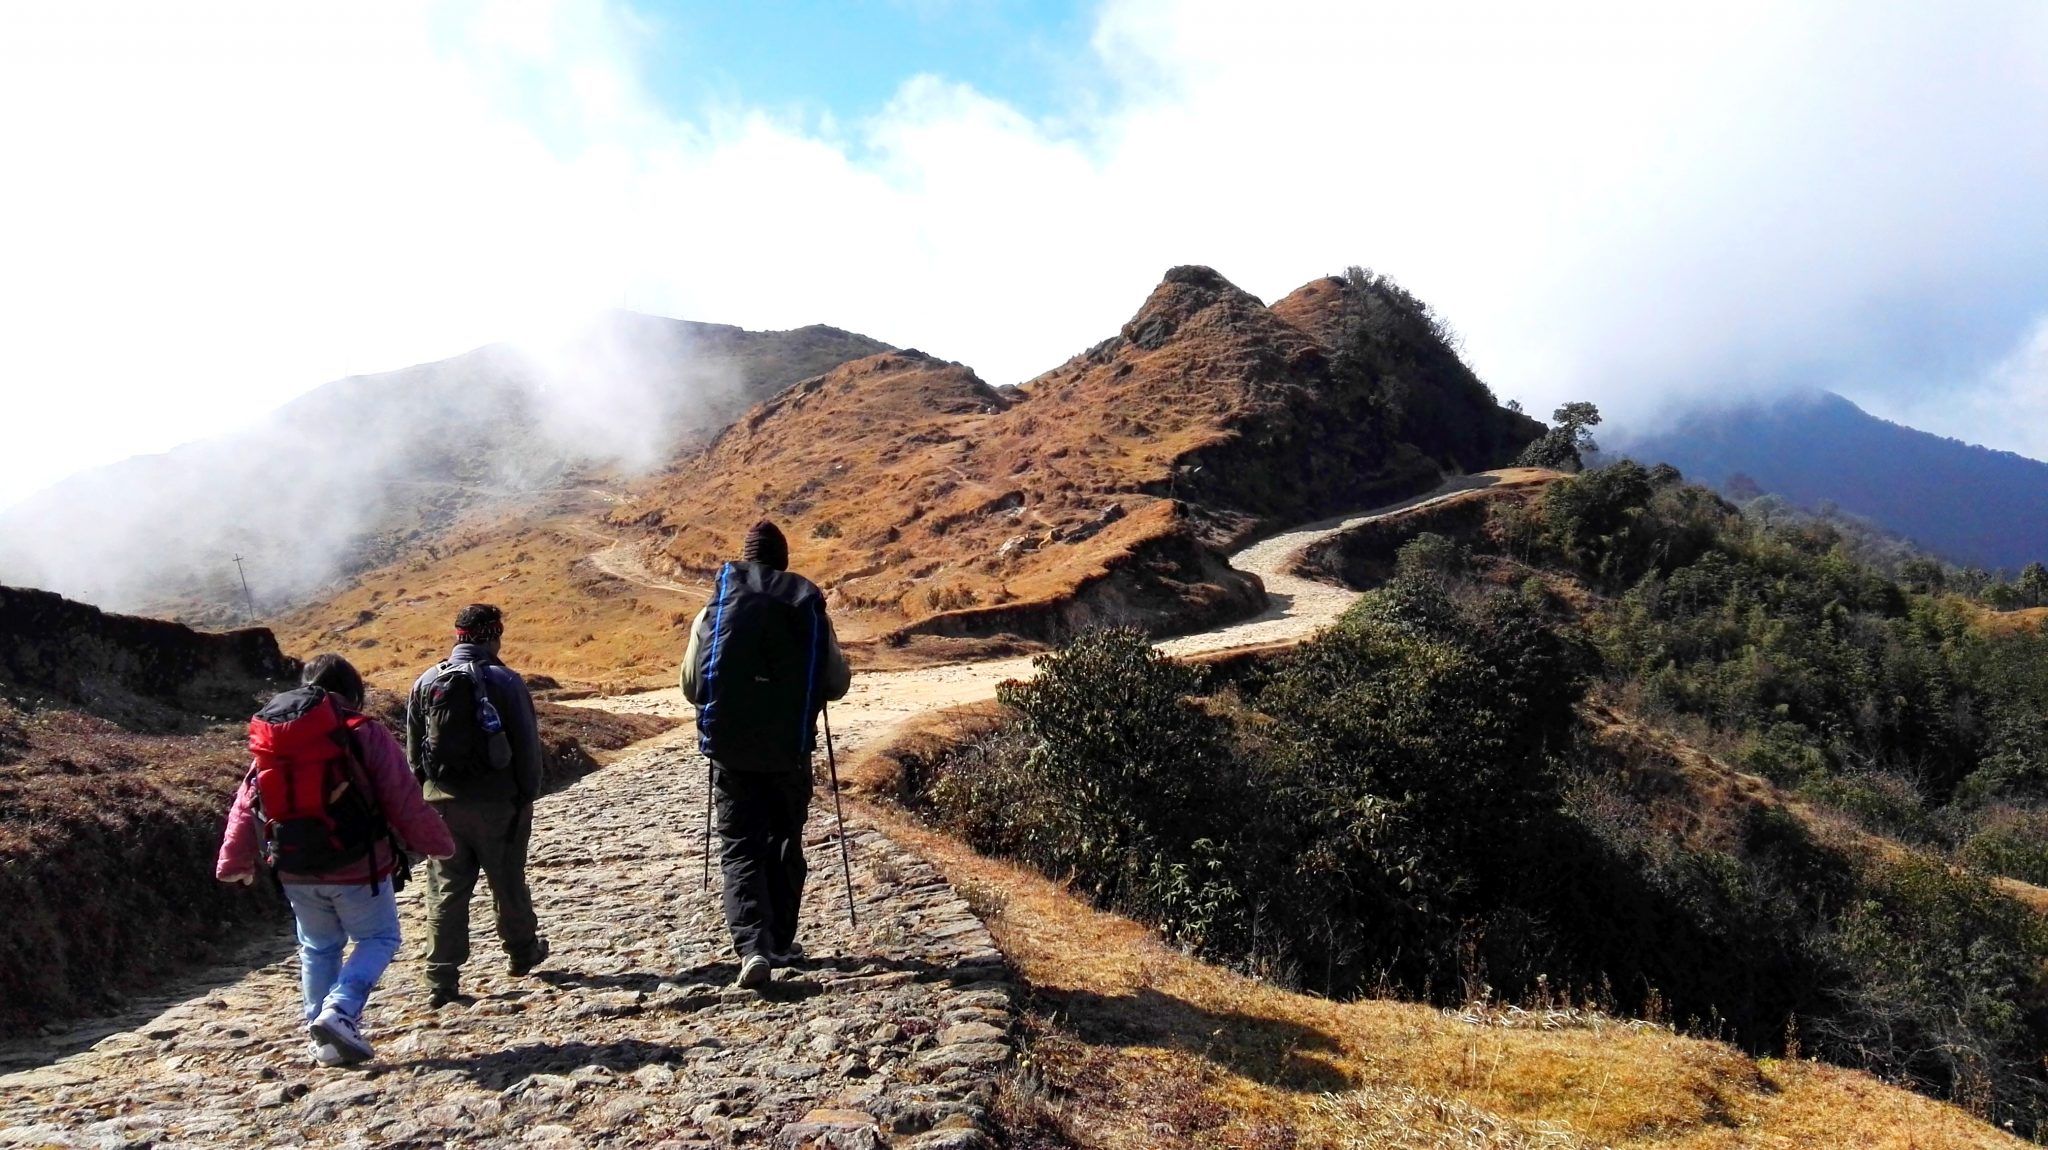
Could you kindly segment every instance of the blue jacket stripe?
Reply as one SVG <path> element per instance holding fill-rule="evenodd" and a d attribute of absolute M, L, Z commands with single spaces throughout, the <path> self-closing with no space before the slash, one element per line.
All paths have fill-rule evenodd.
<path fill-rule="evenodd" d="M 727 603 L 728 580 L 732 565 L 728 562 L 721 567 L 717 588 L 711 648 L 706 660 L 704 675 L 705 702 L 700 708 L 700 749 L 708 752 L 709 741 L 708 734 L 703 732 L 704 719 L 709 716 L 716 699 L 717 678 L 724 635 L 723 618 Z"/>

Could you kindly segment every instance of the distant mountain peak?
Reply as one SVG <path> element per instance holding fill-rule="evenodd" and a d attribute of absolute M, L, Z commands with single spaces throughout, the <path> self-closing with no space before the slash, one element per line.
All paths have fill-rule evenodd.
<path fill-rule="evenodd" d="M 1734 477 L 1744 476 L 1758 489 L 1810 508 L 1829 503 L 1913 541 L 1917 546 L 1957 563 L 2010 571 L 2048 557 L 2048 463 L 1935 435 L 1874 416 L 1841 394 L 1818 389 L 1793 395 L 1694 411 L 1663 432 L 1630 438 L 1624 432 L 1610 437 L 1619 455 L 1674 464 L 1690 477 L 1724 489 Z"/>

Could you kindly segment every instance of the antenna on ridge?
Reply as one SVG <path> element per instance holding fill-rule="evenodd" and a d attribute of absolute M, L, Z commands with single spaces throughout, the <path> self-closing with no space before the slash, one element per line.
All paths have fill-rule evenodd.
<path fill-rule="evenodd" d="M 245 595 L 245 603 L 247 607 L 248 617 L 251 622 L 256 621 L 256 613 L 253 600 L 243 567 L 244 559 L 237 553 L 233 558 Z"/>

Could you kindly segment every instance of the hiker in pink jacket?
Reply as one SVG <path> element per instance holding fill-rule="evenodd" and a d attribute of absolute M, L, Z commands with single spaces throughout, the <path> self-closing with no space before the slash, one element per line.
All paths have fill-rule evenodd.
<path fill-rule="evenodd" d="M 345 660 L 330 653 L 306 664 L 300 689 L 279 695 L 251 721 L 252 768 L 236 795 L 215 869 L 223 882 L 252 883 L 259 860 L 272 869 L 294 912 L 300 949 L 304 1006 L 315 1061 L 323 1065 L 354 1064 L 374 1056 L 359 1027 L 366 1000 L 401 944 L 394 881 L 403 879 L 401 850 L 445 859 L 456 847 L 441 817 L 424 799 L 397 742 L 380 721 L 360 713 L 365 690 L 359 673 Z"/>

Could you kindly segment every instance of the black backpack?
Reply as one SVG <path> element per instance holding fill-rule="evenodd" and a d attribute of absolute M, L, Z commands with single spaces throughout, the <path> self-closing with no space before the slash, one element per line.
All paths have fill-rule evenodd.
<path fill-rule="evenodd" d="M 419 687 L 414 701 L 421 711 L 424 743 L 419 767 L 425 778 L 452 790 L 506 770 L 511 762 L 510 745 L 499 713 L 487 694 L 483 668 L 475 663 L 441 663 L 434 676 Z"/>
<path fill-rule="evenodd" d="M 804 577 L 749 563 L 728 563 L 723 567 L 709 612 L 710 631 L 700 651 L 704 700 L 697 717 L 702 752 L 727 767 L 746 771 L 781 771 L 807 768 L 815 743 L 815 720 L 818 709 L 817 679 L 828 633 L 822 593 Z"/>

